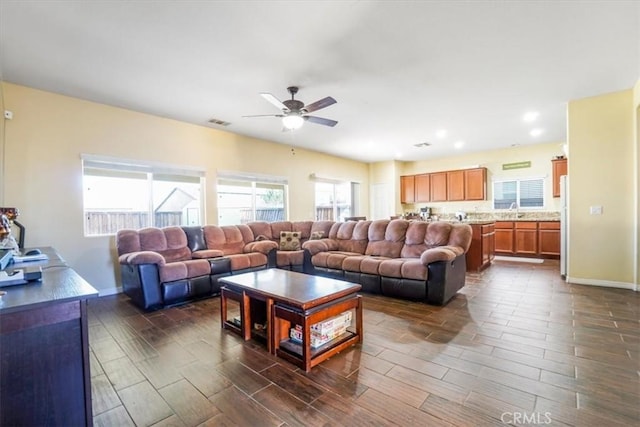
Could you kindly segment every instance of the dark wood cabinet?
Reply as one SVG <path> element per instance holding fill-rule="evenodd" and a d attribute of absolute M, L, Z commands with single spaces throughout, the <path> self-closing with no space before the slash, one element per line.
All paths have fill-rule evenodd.
<path fill-rule="evenodd" d="M 93 426 L 89 358 L 87 299 L 98 297 L 98 292 L 67 266 L 51 248 L 41 248 L 49 257 L 49 261 L 37 261 L 26 268 L 42 268 L 42 282 L 2 288 L 6 293 L 0 306 L 0 426 L 29 425 Z"/>
<path fill-rule="evenodd" d="M 537 255 L 538 251 L 537 230 L 537 222 L 527 221 L 523 221 L 521 222 L 515 222 L 515 253 L 519 255 Z"/>
<path fill-rule="evenodd" d="M 563 159 L 556 159 L 552 160 L 552 167 L 553 197 L 560 197 L 560 176 L 567 175 L 568 169 L 567 158 Z"/>
<path fill-rule="evenodd" d="M 464 188 L 465 194 L 464 199 L 469 201 L 474 200 L 485 200 L 486 196 L 486 168 L 477 168 L 475 169 L 470 169 L 464 170 Z"/>
<path fill-rule="evenodd" d="M 538 225 L 538 240 L 539 254 L 543 256 L 549 256 L 555 258 L 560 256 L 560 223 L 556 221 L 551 222 L 540 222 Z"/>
<path fill-rule="evenodd" d="M 431 201 L 447 201 L 447 172 L 439 172 L 430 174 L 430 195 Z"/>
<path fill-rule="evenodd" d="M 464 170 L 446 171 L 447 181 L 447 201 L 460 201 L 465 200 L 465 179 Z"/>
<path fill-rule="evenodd" d="M 407 176 L 400 176 L 400 193 L 401 203 L 415 203 L 415 176 L 411 175 Z"/>
<path fill-rule="evenodd" d="M 471 245 L 466 255 L 466 269 L 470 272 L 479 272 L 488 267 L 494 258 L 495 252 L 495 228 L 494 223 L 489 223 L 485 224 L 471 224 L 473 234 Z"/>
<path fill-rule="evenodd" d="M 418 175 L 415 175 L 415 202 L 427 202 L 431 201 L 430 190 L 430 174 L 422 174 Z"/>
<path fill-rule="evenodd" d="M 496 221 L 495 226 L 495 253 L 501 255 L 512 255 L 515 253 L 514 240 L 514 223 L 505 221 Z"/>

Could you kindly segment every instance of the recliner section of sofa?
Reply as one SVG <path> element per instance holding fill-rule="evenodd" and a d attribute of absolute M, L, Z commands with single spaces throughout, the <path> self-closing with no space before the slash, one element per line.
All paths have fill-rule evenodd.
<path fill-rule="evenodd" d="M 158 228 L 152 227 L 139 230 L 120 230 L 116 236 L 116 243 L 120 265 L 123 290 L 138 307 L 148 310 L 179 304 L 187 301 L 219 294 L 220 290 L 218 279 L 230 275 L 263 269 L 267 267 L 268 254 L 278 246 L 273 241 L 256 241 L 250 228 L 245 225 L 238 226 L 170 227 Z"/>
<path fill-rule="evenodd" d="M 444 305 L 464 286 L 466 266 L 465 255 L 471 243 L 472 232 L 470 225 L 457 223 L 410 221 L 398 219 L 339 223 L 334 225 L 327 239 L 306 242 L 302 245 L 311 255 L 312 273 L 360 283 L 365 291 L 399 298 L 424 301 L 436 305 Z"/>

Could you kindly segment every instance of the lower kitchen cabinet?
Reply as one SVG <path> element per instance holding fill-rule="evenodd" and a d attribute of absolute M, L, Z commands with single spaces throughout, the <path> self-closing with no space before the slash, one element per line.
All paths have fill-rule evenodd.
<path fill-rule="evenodd" d="M 495 221 L 495 253 L 499 255 L 512 255 L 515 253 L 514 240 L 514 223 L 506 221 Z"/>
<path fill-rule="evenodd" d="M 560 253 L 560 225 L 559 221 L 496 221 L 495 226 L 495 253 L 498 255 L 548 258 L 553 259 L 559 259 Z"/>
<path fill-rule="evenodd" d="M 484 224 L 471 224 L 473 234 L 470 248 L 466 255 L 466 269 L 470 272 L 479 272 L 488 267 L 491 263 L 495 256 L 495 225 L 492 221 Z"/>
<path fill-rule="evenodd" d="M 539 254 L 545 256 L 556 257 L 560 257 L 560 223 L 556 221 L 551 221 L 547 222 L 539 222 L 538 227 L 538 238 Z"/>
<path fill-rule="evenodd" d="M 522 221 L 522 222 L 515 222 L 515 252 L 519 255 L 537 255 L 538 251 L 537 230 L 537 222 Z"/>

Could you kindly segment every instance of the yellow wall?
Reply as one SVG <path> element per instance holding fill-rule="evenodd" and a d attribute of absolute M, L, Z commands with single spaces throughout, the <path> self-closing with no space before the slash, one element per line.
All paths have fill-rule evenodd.
<path fill-rule="evenodd" d="M 632 89 L 624 91 L 572 101 L 568 103 L 569 187 L 569 243 L 568 276 L 570 282 L 577 283 L 634 288 L 637 224 L 637 144 L 634 140 L 634 93 Z M 603 215 L 590 215 L 590 206 L 603 206 Z"/>
<path fill-rule="evenodd" d="M 635 128 L 635 168 L 635 188 L 634 192 L 635 200 L 635 227 L 636 233 L 635 252 L 635 278 L 634 282 L 637 290 L 640 290 L 640 78 L 636 83 L 634 89 L 634 100 L 633 104 L 635 113 L 634 112 Z"/>
<path fill-rule="evenodd" d="M 562 149 L 563 142 L 552 143 L 518 146 L 505 149 L 486 151 L 439 159 L 411 162 L 406 162 L 402 174 L 406 175 L 460 169 L 472 166 L 487 167 L 487 196 L 485 201 L 461 202 L 435 202 L 404 205 L 405 211 L 417 211 L 419 207 L 429 206 L 434 208 L 434 213 L 451 213 L 461 210 L 471 213 L 476 211 L 484 212 L 493 210 L 492 203 L 492 180 L 531 177 L 545 177 L 545 202 L 544 211 L 560 211 L 560 199 L 552 197 L 552 165 L 551 160 L 556 156 L 565 154 Z M 502 170 L 502 164 L 522 161 L 531 161 L 531 167 L 522 169 Z"/>
<path fill-rule="evenodd" d="M 82 169 L 80 157 L 83 153 L 198 167 L 206 170 L 206 223 L 216 224 L 216 197 L 215 187 L 217 170 L 249 172 L 289 177 L 290 220 L 314 219 L 314 183 L 310 178 L 311 173 L 361 182 L 360 211 L 366 215 L 369 209 L 368 168 L 367 164 L 291 147 L 241 136 L 235 134 L 54 94 L 3 82 L 4 108 L 13 112 L 13 120 L 5 122 L 5 147 L 6 161 L 3 181 L 0 186 L 4 192 L 4 205 L 18 207 L 21 212 L 20 220 L 26 227 L 26 246 L 55 246 L 69 264 L 96 288 L 112 292 L 116 284 L 114 237 L 83 237 Z"/>

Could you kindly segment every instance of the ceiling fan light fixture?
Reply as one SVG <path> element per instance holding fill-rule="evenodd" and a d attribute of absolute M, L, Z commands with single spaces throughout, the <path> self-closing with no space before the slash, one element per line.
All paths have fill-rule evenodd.
<path fill-rule="evenodd" d="M 304 118 L 300 115 L 295 114 L 291 114 L 284 117 L 283 116 L 282 122 L 283 126 L 287 129 L 291 130 L 295 130 L 301 128 L 304 122 Z"/>

